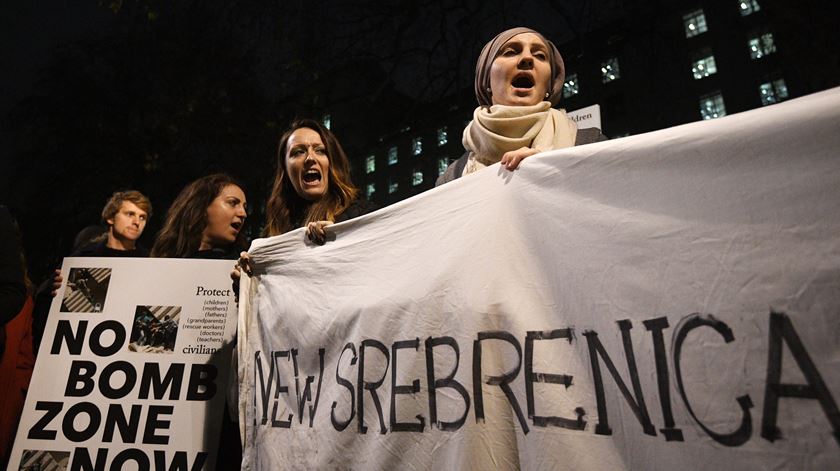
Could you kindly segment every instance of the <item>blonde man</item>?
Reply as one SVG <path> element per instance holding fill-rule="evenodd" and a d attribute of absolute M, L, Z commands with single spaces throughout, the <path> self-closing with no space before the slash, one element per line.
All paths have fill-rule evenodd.
<path fill-rule="evenodd" d="M 109 257 L 148 257 L 148 250 L 137 246 L 137 241 L 143 233 L 147 222 L 152 213 L 151 203 L 146 196 L 135 190 L 114 192 L 101 212 L 102 220 L 107 226 L 106 233 L 92 241 L 92 243 L 76 251 L 72 256 Z"/>

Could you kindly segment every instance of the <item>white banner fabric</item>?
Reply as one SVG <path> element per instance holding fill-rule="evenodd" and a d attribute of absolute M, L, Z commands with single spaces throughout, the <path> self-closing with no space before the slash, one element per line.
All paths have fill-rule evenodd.
<path fill-rule="evenodd" d="M 840 131 L 840 88 L 761 109 L 622 139 L 545 153 L 529 158 L 513 173 L 495 166 L 362 217 L 330 228 L 330 240 L 322 247 L 306 242 L 302 230 L 254 242 L 250 251 L 258 270 L 243 283 L 239 338 L 240 415 L 246 447 L 243 469 L 258 471 L 282 469 L 840 469 Z"/>
<path fill-rule="evenodd" d="M 213 470 L 219 450 L 219 436 L 229 384 L 236 325 L 236 306 L 229 276 L 232 260 L 206 260 L 67 257 L 62 268 L 63 285 L 53 300 L 7 471 L 209 470 Z"/>

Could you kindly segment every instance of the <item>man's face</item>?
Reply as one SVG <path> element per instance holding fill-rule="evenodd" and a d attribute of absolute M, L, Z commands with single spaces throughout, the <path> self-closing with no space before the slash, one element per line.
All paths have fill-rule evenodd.
<path fill-rule="evenodd" d="M 132 202 L 128 201 L 123 201 L 120 208 L 113 218 L 106 221 L 110 226 L 110 233 L 113 237 L 122 241 L 135 241 L 141 236 L 147 221 L 147 213 Z"/>

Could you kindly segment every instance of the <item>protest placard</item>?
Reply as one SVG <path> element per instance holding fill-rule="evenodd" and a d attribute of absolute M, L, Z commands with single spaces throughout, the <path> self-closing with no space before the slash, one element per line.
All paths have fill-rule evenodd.
<path fill-rule="evenodd" d="M 52 470 L 211 470 L 215 462 L 222 416 L 229 387 L 230 366 L 236 323 L 236 307 L 229 276 L 231 261 L 210 260 L 86 258 L 66 258 L 62 270 L 63 284 L 53 301 L 9 465 L 9 471 Z"/>

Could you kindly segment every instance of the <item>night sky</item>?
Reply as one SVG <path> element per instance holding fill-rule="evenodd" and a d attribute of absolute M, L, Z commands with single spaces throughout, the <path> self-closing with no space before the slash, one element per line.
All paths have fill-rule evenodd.
<path fill-rule="evenodd" d="M 32 274 L 39 277 L 67 251 L 77 231 L 98 221 L 103 203 L 115 189 L 138 188 L 151 198 L 156 210 L 140 243 L 149 248 L 169 203 L 186 183 L 209 172 L 226 171 L 244 181 L 250 200 L 265 200 L 273 168 L 275 141 L 291 117 L 318 116 L 336 107 L 358 105 L 398 111 L 411 108 L 407 102 L 439 101 L 472 85 L 475 60 L 482 44 L 504 28 L 522 25 L 544 31 L 557 43 L 568 42 L 620 12 L 617 1 L 364 1 L 330 2 L 278 1 L 219 1 L 165 2 L 143 0 L 101 1 L 40 0 L 29 2 L 4 2 L 2 8 L 2 83 L 0 97 L 2 168 L 0 203 L 9 206 L 20 222 Z M 261 222 L 258 214 L 249 221 L 249 233 L 256 235 Z"/>

